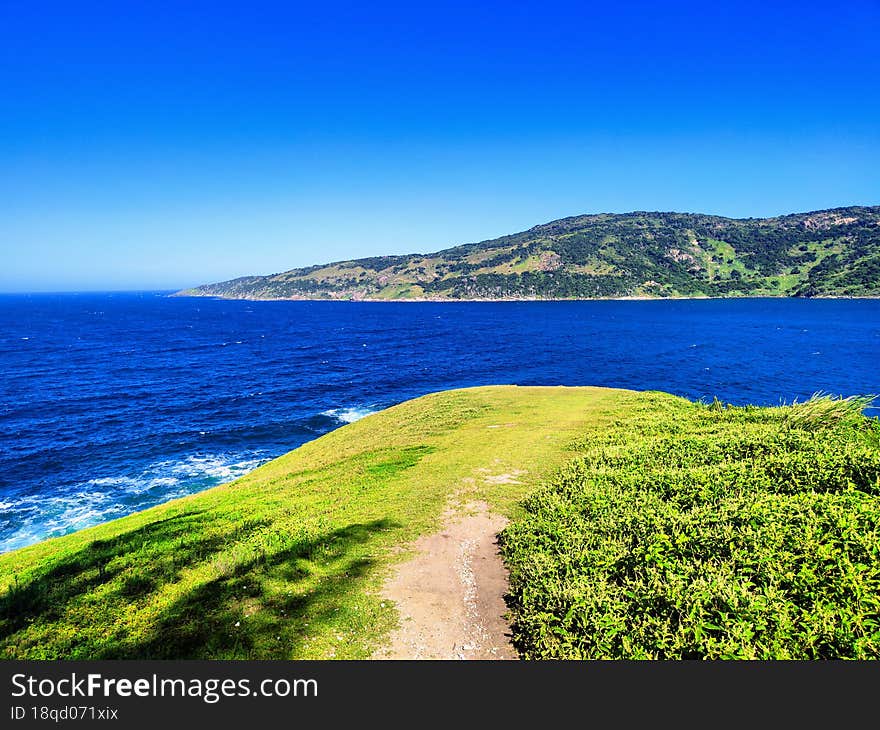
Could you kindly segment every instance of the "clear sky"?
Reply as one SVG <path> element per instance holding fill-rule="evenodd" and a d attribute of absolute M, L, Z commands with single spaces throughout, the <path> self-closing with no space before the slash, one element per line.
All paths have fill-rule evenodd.
<path fill-rule="evenodd" d="M 426 251 L 514 232 L 548 220 L 580 213 L 673 210 L 747 217 L 880 202 L 880 2 L 554 2 L 234 2 L 54 2 L 4 0 L 0 8 L 0 291 L 173 288 L 358 256 Z"/>

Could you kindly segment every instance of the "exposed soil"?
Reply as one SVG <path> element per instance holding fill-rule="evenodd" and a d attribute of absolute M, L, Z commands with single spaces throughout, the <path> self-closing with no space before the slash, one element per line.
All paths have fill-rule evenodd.
<path fill-rule="evenodd" d="M 506 519 L 491 513 L 486 502 L 471 502 L 448 512 L 440 532 L 419 538 L 413 545 L 416 553 L 413 558 L 399 565 L 383 591 L 384 597 L 395 602 L 400 614 L 400 626 L 392 635 L 390 645 L 378 651 L 373 658 L 386 659 L 513 659 L 518 658 L 509 641 L 509 627 L 504 616 L 506 609 L 503 597 L 507 587 L 507 571 L 498 552 L 497 536 L 506 524 Z"/>

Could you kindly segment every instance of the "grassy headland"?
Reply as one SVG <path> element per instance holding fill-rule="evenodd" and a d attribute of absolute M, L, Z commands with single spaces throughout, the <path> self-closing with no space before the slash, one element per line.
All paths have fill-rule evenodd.
<path fill-rule="evenodd" d="M 880 207 L 852 207 L 765 218 L 734 219 L 691 213 L 643 212 L 573 216 L 533 227 L 527 231 L 431 253 L 374 257 L 312 266 L 266 276 L 249 276 L 181 291 L 180 295 L 259 299 L 475 300 L 514 299 L 560 299 L 773 296 L 880 296 Z"/>
<path fill-rule="evenodd" d="M 367 658 L 396 621 L 395 608 L 377 596 L 388 567 L 401 556 L 400 548 L 437 525 L 449 496 L 460 490 L 489 501 L 495 509 L 512 515 L 519 501 L 570 456 L 565 447 L 593 420 L 604 418 L 630 396 L 620 391 L 592 388 L 531 388 L 493 387 L 441 393 L 406 402 L 325 435 L 231 483 L 117 520 L 0 556 L 0 658 Z M 515 484 L 496 484 L 488 477 L 522 470 Z"/>
<path fill-rule="evenodd" d="M 511 569 L 511 604 L 515 643 L 526 657 L 841 656 L 877 657 L 880 648 L 880 430 L 858 413 L 861 403 L 823 401 L 787 408 L 728 408 L 696 404 L 665 394 L 589 388 L 520 388 L 503 386 L 444 392 L 409 401 L 328 434 L 228 485 L 0 557 L 0 656 L 8 658 L 364 658 L 380 645 L 396 621 L 395 607 L 379 597 L 381 581 L 412 539 L 436 527 L 449 498 L 482 499 L 514 520 L 503 536 L 504 557 Z"/>

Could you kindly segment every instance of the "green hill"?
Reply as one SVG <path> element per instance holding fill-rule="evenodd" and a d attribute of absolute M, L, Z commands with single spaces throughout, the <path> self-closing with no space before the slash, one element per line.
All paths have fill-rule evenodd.
<path fill-rule="evenodd" d="M 795 296 L 880 296 L 880 206 L 843 208 L 762 219 L 735 219 L 699 214 L 643 212 L 575 216 L 540 225 L 523 232 L 483 242 L 463 245 L 434 253 L 376 257 L 312 266 L 267 276 L 248 276 L 184 290 L 179 295 L 266 299 L 531 299 L 645 297 Z"/>
<path fill-rule="evenodd" d="M 366 658 L 383 645 L 397 620 L 396 606 L 380 598 L 382 581 L 415 538 L 435 531 L 450 500 L 481 499 L 513 521 L 502 534 L 502 554 L 509 568 L 513 641 L 523 656 L 534 658 L 784 658 L 880 658 L 880 429 L 860 414 L 864 401 L 819 400 L 778 409 L 697 404 L 664 393 L 585 388 L 499 386 L 443 392 L 408 401 L 327 434 L 227 485 L 0 556 L 0 658 Z"/>

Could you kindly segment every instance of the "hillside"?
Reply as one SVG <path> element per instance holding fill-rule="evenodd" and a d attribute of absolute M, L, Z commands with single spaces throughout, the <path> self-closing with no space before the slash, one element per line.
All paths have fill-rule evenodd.
<path fill-rule="evenodd" d="M 540 225 L 523 232 L 491 240 L 458 246 L 434 253 L 376 257 L 312 266 L 267 276 L 248 276 L 185 290 L 178 295 L 263 299 L 469 299 L 769 296 L 880 296 L 880 206 L 843 208 L 762 219 L 733 219 L 699 214 L 642 212 L 575 216 Z"/>
<path fill-rule="evenodd" d="M 866 401 L 824 399 L 787 407 L 763 408 L 694 403 L 667 394 L 592 388 L 496 386 L 441 392 L 406 402 L 329 433 L 229 484 L 0 556 L 0 658 L 68 659 L 147 658 L 366 658 L 387 645 L 401 608 L 380 590 L 393 569 L 407 560 L 419 538 L 435 533 L 452 507 L 475 499 L 513 522 L 500 534 L 503 558 L 510 571 L 508 597 L 514 646 L 529 658 L 877 658 L 880 654 L 880 429 L 859 414 Z"/>

